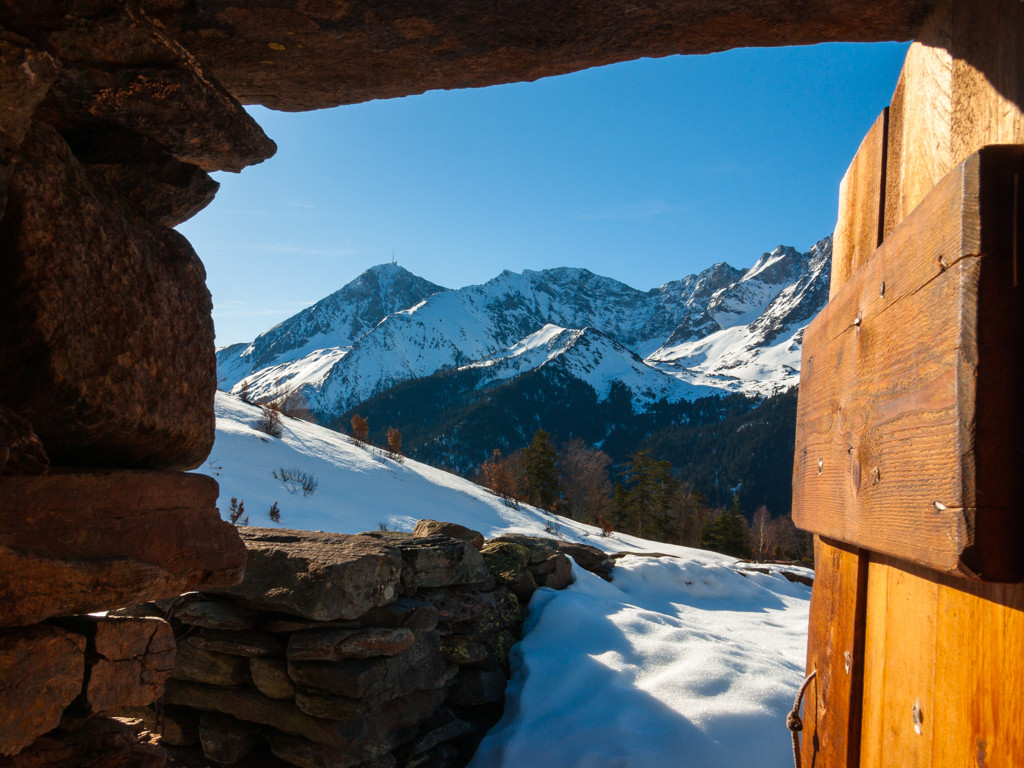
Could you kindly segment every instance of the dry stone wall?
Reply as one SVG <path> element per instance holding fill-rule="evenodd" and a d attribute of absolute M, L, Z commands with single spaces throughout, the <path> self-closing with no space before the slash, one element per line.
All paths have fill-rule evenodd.
<path fill-rule="evenodd" d="M 413 534 L 381 532 L 351 535 L 254 528 L 239 529 L 248 551 L 246 575 L 241 585 L 190 594 L 159 604 L 130 609 L 133 616 L 157 613 L 168 616 L 177 636 L 177 659 L 160 706 L 121 713 L 142 719 L 170 748 L 173 764 L 270 765 L 337 768 L 390 766 L 443 768 L 467 764 L 484 733 L 501 715 L 509 669 L 509 651 L 519 637 L 525 605 L 538 585 L 562 589 L 571 581 L 571 565 L 556 541 L 523 536 L 487 543 L 479 533 L 451 524 L 421 520 Z M 608 570 L 612 566 L 598 550 L 571 545 Z"/>

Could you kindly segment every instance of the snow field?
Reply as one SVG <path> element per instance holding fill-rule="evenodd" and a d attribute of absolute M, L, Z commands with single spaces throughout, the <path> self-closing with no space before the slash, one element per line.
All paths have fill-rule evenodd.
<path fill-rule="evenodd" d="M 273 526 L 265 514 L 275 500 L 281 508 L 281 527 L 352 533 L 377 529 L 379 524 L 410 531 L 418 518 L 452 521 L 480 531 L 489 538 L 508 532 L 553 535 L 612 551 L 638 552 L 618 560 L 611 584 L 574 565 L 574 582 L 566 591 L 538 590 L 530 603 L 524 639 L 513 649 L 513 675 L 507 694 L 505 717 L 484 740 L 471 768 L 652 768 L 690 766 L 697 768 L 782 768 L 792 763 L 785 717 L 803 675 L 810 589 L 776 574 L 741 571 L 732 557 L 615 534 L 602 538 L 600 530 L 523 505 L 513 510 L 487 491 L 459 477 L 407 459 L 400 464 L 327 429 L 285 417 L 283 438 L 273 439 L 255 429 L 260 410 L 224 393 L 216 394 L 217 440 L 208 462 L 198 469 L 221 482 L 220 508 L 226 516 L 230 497 L 243 499 L 252 525 Z M 292 493 L 272 474 L 283 467 L 313 473 L 320 484 L 315 494 Z"/>

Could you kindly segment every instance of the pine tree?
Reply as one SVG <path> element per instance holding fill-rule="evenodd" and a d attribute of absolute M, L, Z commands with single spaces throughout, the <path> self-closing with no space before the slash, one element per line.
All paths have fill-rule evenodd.
<path fill-rule="evenodd" d="M 623 521 L 637 535 L 649 538 L 660 537 L 664 538 L 672 535 L 671 511 L 680 488 L 680 482 L 675 478 L 671 462 L 653 459 L 647 451 L 640 451 L 632 455 L 621 475 L 626 484 L 616 489 L 616 506 Z"/>
<path fill-rule="evenodd" d="M 748 558 L 752 556 L 747 524 L 740 511 L 738 496 L 734 495 L 732 504 L 719 514 L 709 519 L 702 530 L 701 547 L 740 558 Z"/>
<path fill-rule="evenodd" d="M 530 503 L 543 509 L 553 511 L 560 495 L 559 474 L 556 451 L 549 443 L 549 434 L 542 429 L 538 429 L 530 446 L 521 450 Z"/>

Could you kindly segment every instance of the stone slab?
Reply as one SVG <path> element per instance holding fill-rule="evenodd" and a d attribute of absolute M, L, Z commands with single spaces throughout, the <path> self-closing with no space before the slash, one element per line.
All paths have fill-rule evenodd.
<path fill-rule="evenodd" d="M 51 471 L 47 476 L 0 476 L 0 625 L 30 625 L 51 616 L 96 612 L 175 595 L 189 590 L 238 583 L 245 561 L 245 551 L 234 527 L 221 519 L 215 506 L 218 492 L 217 482 L 203 475 L 169 472 L 104 470 L 82 471 Z"/>
<path fill-rule="evenodd" d="M 398 598 L 403 565 L 400 553 L 385 542 L 371 536 L 334 534 L 283 529 L 248 527 L 238 529 L 247 549 L 246 576 L 240 585 L 219 591 L 255 608 L 288 613 L 307 619 L 325 621 L 354 619 L 373 608 L 389 604 Z"/>
<path fill-rule="evenodd" d="M 359 659 L 381 656 L 394 656 L 409 648 L 415 640 L 414 632 L 405 628 L 368 628 L 361 630 L 328 630 L 295 632 L 288 640 L 287 659 L 294 661 L 337 661 L 350 658 Z"/>

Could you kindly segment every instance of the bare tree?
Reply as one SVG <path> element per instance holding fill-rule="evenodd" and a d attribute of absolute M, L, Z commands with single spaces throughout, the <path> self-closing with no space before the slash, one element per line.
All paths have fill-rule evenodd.
<path fill-rule="evenodd" d="M 270 436 L 280 438 L 283 433 L 283 426 L 278 405 L 274 401 L 260 406 L 261 410 L 261 414 L 255 425 L 257 429 L 264 432 Z"/>
<path fill-rule="evenodd" d="M 276 401 L 282 415 L 311 422 L 315 422 L 312 412 L 309 407 L 307 399 L 302 391 L 295 389 L 285 394 Z"/>
<path fill-rule="evenodd" d="M 499 449 L 495 449 L 490 457 L 481 467 L 481 474 L 483 485 L 502 498 L 507 506 L 518 508 L 518 503 L 525 495 L 525 479 L 521 461 L 517 453 L 507 457 L 503 457 Z"/>
<path fill-rule="evenodd" d="M 558 465 L 561 469 L 560 483 L 563 495 L 564 514 L 573 519 L 585 522 L 592 521 L 608 510 L 612 493 L 612 487 L 608 470 L 612 462 L 610 457 L 602 451 L 591 447 L 579 438 L 574 438 L 563 446 L 558 456 Z"/>
<path fill-rule="evenodd" d="M 387 431 L 387 446 L 388 452 L 393 459 L 400 460 L 402 456 L 402 434 L 396 427 L 389 427 Z"/>
<path fill-rule="evenodd" d="M 775 552 L 779 543 L 778 536 L 779 530 L 765 505 L 759 505 L 755 511 L 750 526 L 750 533 L 751 547 L 754 559 L 760 563 L 770 559 L 775 559 Z"/>
<path fill-rule="evenodd" d="M 369 429 L 367 419 L 358 414 L 354 414 L 351 419 L 352 435 L 358 442 L 365 443 L 368 441 L 368 435 Z"/>

